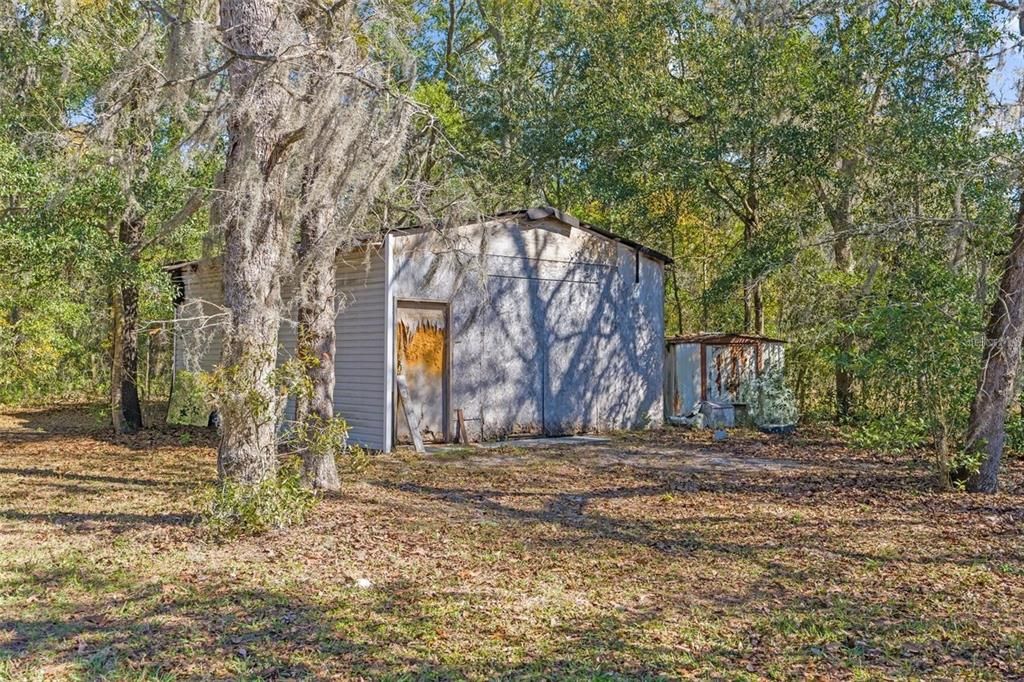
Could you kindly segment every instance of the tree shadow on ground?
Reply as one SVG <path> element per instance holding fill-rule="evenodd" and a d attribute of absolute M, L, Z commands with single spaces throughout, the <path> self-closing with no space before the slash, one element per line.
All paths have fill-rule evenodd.
<path fill-rule="evenodd" d="M 289 592 L 235 585 L 213 579 L 204 584 L 147 582 L 66 565 L 45 570 L 23 565 L 19 578 L 8 583 L 12 589 L 45 586 L 53 592 L 73 586 L 89 590 L 74 602 L 61 604 L 61 616 L 42 607 L 0 622 L 0 631 L 8 634 L 0 659 L 10 672 L 19 673 L 24 661 L 45 661 L 49 669 L 94 678 L 148 678 L 321 679 L 353 676 L 371 679 L 464 679 L 470 675 L 505 678 L 621 679 L 623 674 L 640 678 L 663 678 L 672 670 L 670 649 L 633 643 L 629 634 L 646 616 L 609 616 L 594 623 L 571 619 L 560 626 L 553 646 L 539 646 L 516 662 L 504 662 L 474 656 L 471 647 L 460 661 L 436 654 L 447 626 L 443 615 L 430 607 L 435 596 L 408 582 L 381 586 L 371 591 L 355 590 L 322 603 Z M 616 665 L 619 656 L 645 664 Z"/>
<path fill-rule="evenodd" d="M 0 622 L 0 629 L 12 634 L 2 655 L 17 669 L 19 660 L 33 655 L 55 666 L 65 665 L 93 677 L 133 672 L 170 675 L 206 659 L 213 670 L 224 660 L 232 661 L 227 674 L 253 678 L 308 677 L 314 673 L 301 655 L 313 644 L 322 650 L 341 655 L 351 650 L 351 645 L 332 636 L 327 620 L 319 609 L 285 595 L 261 589 L 242 589 L 201 591 L 169 589 L 165 594 L 163 585 L 129 585 L 127 598 L 120 592 L 126 588 L 120 580 L 109 583 L 97 577 L 83 577 L 80 571 L 69 571 L 62 575 L 32 575 L 33 584 L 50 584 L 55 590 L 68 581 L 88 585 L 93 592 L 117 590 L 117 594 L 105 600 L 84 597 L 68 616 L 27 616 Z M 110 615 L 119 611 L 131 615 Z"/>
<path fill-rule="evenodd" d="M 548 544 L 588 541 L 613 541 L 669 555 L 687 555 L 700 552 L 758 560 L 760 556 L 781 551 L 819 550 L 855 562 L 891 562 L 894 556 L 852 547 L 844 542 L 831 542 L 820 534 L 820 526 L 855 533 L 871 528 L 884 530 L 921 525 L 921 519 L 938 513 L 970 515 L 976 523 L 985 515 L 999 514 L 1010 522 L 1005 532 L 1018 528 L 1024 514 L 1012 500 L 957 496 L 935 493 L 928 470 L 906 465 L 895 471 L 885 466 L 815 466 L 803 465 L 773 470 L 719 467 L 696 471 L 690 466 L 690 455 L 684 450 L 652 465 L 649 456 L 638 463 L 614 462 L 568 449 L 527 454 L 517 469 L 530 491 L 500 490 L 481 476 L 480 487 L 442 485 L 378 479 L 371 484 L 382 489 L 405 492 L 435 502 L 468 509 L 506 523 L 527 524 L 553 524 L 571 533 Z M 717 520 L 698 515 L 690 518 L 618 516 L 593 510 L 597 503 L 610 500 L 696 498 L 706 496 L 735 496 L 796 509 L 843 500 L 859 512 L 840 518 L 777 524 L 768 538 L 727 536 L 709 532 Z M 983 552 L 971 552 L 957 546 L 901 548 L 898 558 L 912 565 L 947 565 L 969 566 L 988 561 L 1017 561 L 1021 559 L 1013 545 L 989 547 Z M 614 474 L 631 484 L 561 492 L 565 480 L 530 480 L 530 462 L 573 464 L 599 478 Z M 877 504 L 882 501 L 895 506 L 908 517 L 877 519 Z M 763 565 L 772 575 L 781 569 L 769 561 Z M 751 518 L 733 517 L 727 520 L 749 525 Z M 728 457 L 727 450 L 716 450 L 718 455 Z"/>
<path fill-rule="evenodd" d="M 9 475 L 24 478 L 32 478 L 66 480 L 89 482 L 108 483 L 125 486 L 164 487 L 170 486 L 174 487 L 187 486 L 186 482 L 103 475 L 99 474 L 85 474 L 46 468 L 30 467 L 19 468 L 15 467 L 0 467 L 0 475 Z"/>
<path fill-rule="evenodd" d="M 472 631 L 455 653 L 446 644 L 452 616 L 436 606 L 437 590 L 408 581 L 386 584 L 369 591 L 349 590 L 320 602 L 292 591 L 246 586 L 207 576 L 203 582 L 147 582 L 134 577 L 64 565 L 43 570 L 23 565 L 19 579 L 9 582 L 10 589 L 45 586 L 54 593 L 72 587 L 85 589 L 69 604 L 63 595 L 60 613 L 40 607 L 0 622 L 6 637 L 0 660 L 13 675 L 25 671 L 23 661 L 44 662 L 53 674 L 111 679 L 144 678 L 322 679 L 340 677 L 387 679 L 667 679 L 704 670 L 765 671 L 778 662 L 778 646 L 801 653 L 801 666 L 788 669 L 790 677 L 821 677 L 826 670 L 865 668 L 890 671 L 897 660 L 904 674 L 926 675 L 950 664 L 968 670 L 981 663 L 1001 662 L 1006 676 L 1024 672 L 1013 656 L 1020 646 L 1009 633 L 996 639 L 982 652 L 954 639 L 921 639 L 919 634 L 956 626 L 956 620 L 897 604 L 878 604 L 842 597 L 777 600 L 773 608 L 735 625 L 728 625 L 731 603 L 712 606 L 725 630 L 691 652 L 643 635 L 666 617 L 664 605 L 622 610 L 607 607 L 601 616 L 584 617 L 568 614 L 546 627 L 544 641 L 510 643 L 525 647 L 520 654 L 502 660 L 477 651 L 508 650 L 508 635 L 498 631 Z M 688 607 L 702 609 L 703 628 L 709 627 L 708 608 L 693 601 Z M 486 596 L 460 592 L 460 600 L 483 601 Z"/>
<path fill-rule="evenodd" d="M 1006 678 L 1024 677 L 1017 621 L 983 601 L 1019 594 L 1006 588 L 1024 567 L 1018 540 L 1022 511 L 1012 495 L 979 498 L 931 493 L 924 472 L 914 467 L 842 466 L 834 462 L 772 470 L 688 469 L 686 453 L 610 459 L 575 451 L 531 453 L 498 468 L 379 459 L 372 481 L 355 483 L 323 502 L 312 525 L 223 551 L 206 547 L 182 529 L 189 515 L 173 514 L 183 481 L 197 482 L 212 463 L 210 451 L 163 452 L 151 477 L 135 452 L 124 477 L 116 475 L 124 452 L 104 447 L 80 458 L 48 449 L 21 453 L 1 483 L 64 485 L 60 468 L 88 463 L 89 471 L 68 477 L 64 510 L 47 515 L 22 499 L 0 514 L 36 550 L 34 563 L 12 551 L 0 566 L 3 592 L 14 596 L 0 617 L 0 676 L 26 677 L 51 664 L 50 677 L 318 678 L 409 679 L 589 679 L 721 677 L 723 671 L 811 678 L 847 677 L 858 667 L 883 677 L 957 676 L 985 667 Z M 139 572 L 117 567 L 121 550 L 99 551 L 106 526 L 122 531 Z M 348 585 L 346 561 L 389 575 L 368 591 Z M 263 545 L 312 550 L 313 559 L 252 558 Z M 159 557 L 170 535 L 184 565 L 149 571 L 149 556 Z M 860 541 L 865 533 L 892 542 L 889 550 Z M 549 587 L 553 596 L 544 604 L 535 591 Z M 535 620 L 517 631 L 517 615 Z M 52 548 L 80 547 L 63 557 Z M 898 544 L 901 532 L 920 543 Z M 167 475 L 167 491 L 161 495 L 159 477 Z M 462 568 L 483 577 L 459 578 Z M 727 450 L 701 445 L 722 458 Z M 638 592 L 654 596 L 639 604 Z"/>
<path fill-rule="evenodd" d="M 217 437 L 215 430 L 209 428 L 166 424 L 166 401 L 147 401 L 143 406 L 146 427 L 134 434 L 120 434 L 115 431 L 109 422 L 109 412 L 103 405 L 87 403 L 39 408 L 25 408 L 9 410 L 0 415 L 0 443 L 21 444 L 38 444 L 57 443 L 69 437 L 84 437 L 136 451 L 148 451 L 156 447 L 179 446 L 186 442 L 196 445 L 214 445 Z"/>
<path fill-rule="evenodd" d="M 49 512 L 33 513 L 10 510 L 0 510 L 0 518 L 12 521 L 37 522 L 44 522 L 68 528 L 70 530 L 88 530 L 90 526 L 101 525 L 113 532 L 124 532 L 137 529 L 142 526 L 169 526 L 174 527 L 187 526 L 196 522 L 196 515 L 187 513 L 165 513 L 143 514 L 108 512 L 83 513 L 79 512 Z"/>

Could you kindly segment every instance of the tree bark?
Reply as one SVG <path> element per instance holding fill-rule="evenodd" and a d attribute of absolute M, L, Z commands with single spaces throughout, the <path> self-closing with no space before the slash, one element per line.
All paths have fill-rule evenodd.
<path fill-rule="evenodd" d="M 1005 266 L 996 298 L 991 308 L 982 355 L 982 369 L 976 394 L 972 403 L 965 443 L 965 454 L 981 456 L 980 465 L 976 471 L 964 464 L 958 466 L 949 474 L 952 481 L 965 484 L 969 491 L 992 493 L 998 489 L 998 476 L 1005 439 L 1005 418 L 1009 407 L 1014 398 L 1015 379 L 1020 365 L 1022 344 L 1024 340 L 1024 191 L 1022 189 L 1015 222 L 1013 246 L 1006 257 Z"/>
<path fill-rule="evenodd" d="M 743 283 L 744 318 L 743 323 L 744 332 L 749 333 L 753 332 L 753 319 L 754 315 L 753 310 L 753 292 L 752 279 L 748 274 L 744 274 Z M 753 225 L 749 219 L 744 219 L 743 224 L 744 230 L 743 234 L 744 248 L 749 251 L 752 240 Z"/>
<path fill-rule="evenodd" d="M 306 374 L 311 384 L 309 396 L 299 395 L 296 405 L 296 421 L 325 423 L 334 418 L 333 397 L 335 384 L 336 312 L 336 266 L 335 249 L 325 237 L 330 226 L 323 212 L 316 212 L 300 226 L 300 257 L 305 266 L 300 274 L 298 322 L 298 356 L 304 361 Z M 334 452 L 323 452 L 307 449 L 303 454 L 303 479 L 310 487 L 326 490 L 339 490 L 340 484 Z"/>
<path fill-rule="evenodd" d="M 120 393 L 119 408 L 119 418 L 115 417 L 114 424 L 121 433 L 133 433 L 143 427 L 143 419 L 138 390 L 138 337 L 139 315 L 139 292 L 136 276 L 140 255 L 138 250 L 141 243 L 143 221 L 138 218 L 126 218 L 121 221 L 119 233 L 120 244 L 127 254 L 132 266 L 121 282 L 119 299 L 121 304 L 119 357 L 115 359 L 115 364 L 120 366 L 120 375 L 117 389 Z"/>
<path fill-rule="evenodd" d="M 835 369 L 836 413 L 837 422 L 843 423 L 849 420 L 853 407 L 853 395 L 854 377 L 847 364 L 853 355 L 855 342 L 854 335 L 846 331 L 840 331 L 837 341 L 838 353 Z M 836 270 L 851 275 L 854 269 L 851 246 L 848 237 L 850 226 L 849 203 L 845 207 L 845 212 L 836 216 L 833 224 L 835 232 L 834 253 Z M 841 298 L 838 318 L 844 324 L 853 313 L 853 303 L 849 298 L 849 291 L 847 297 Z"/>
<path fill-rule="evenodd" d="M 838 161 L 841 186 L 834 201 L 830 200 L 824 188 L 820 184 L 816 186 L 819 201 L 832 229 L 834 266 L 837 272 L 853 275 L 854 267 L 852 243 L 854 191 L 859 163 L 855 157 L 845 157 Z M 834 372 L 834 381 L 836 397 L 836 421 L 842 423 L 848 421 L 853 409 L 853 396 L 854 378 L 846 364 L 854 351 L 855 339 L 852 334 L 842 331 L 837 336 L 837 357 Z M 837 318 L 844 323 L 853 312 L 853 303 L 849 295 L 840 299 Z"/>
<path fill-rule="evenodd" d="M 762 291 L 762 287 L 760 282 L 755 282 L 752 286 L 752 292 L 754 315 L 754 333 L 758 335 L 764 335 L 765 331 L 764 306 Z"/>
<path fill-rule="evenodd" d="M 838 343 L 839 357 L 836 362 L 834 379 L 836 395 L 836 421 L 843 423 L 848 421 L 852 412 L 854 378 L 852 373 L 843 363 L 847 361 L 853 351 L 853 336 L 844 332 L 839 334 Z"/>
<path fill-rule="evenodd" d="M 110 313 L 111 317 L 110 335 L 111 340 L 109 400 L 111 413 L 111 423 L 116 432 L 123 433 L 125 429 L 123 411 L 121 406 L 122 394 L 121 390 L 122 380 L 122 364 L 123 358 L 122 345 L 124 336 L 123 329 L 123 304 L 121 298 L 121 287 L 115 284 L 112 288 Z"/>
<path fill-rule="evenodd" d="M 283 398 L 271 383 L 276 361 L 281 304 L 280 278 L 290 241 L 281 216 L 286 164 L 282 163 L 294 131 L 282 132 L 281 121 L 287 106 L 287 69 L 263 56 L 280 54 L 287 27 L 279 25 L 289 13 L 279 0 L 221 0 L 220 17 L 225 45 L 236 57 L 228 68 L 229 85 L 234 105 L 227 118 L 228 148 L 218 212 L 224 228 L 223 282 L 225 303 L 230 315 L 225 331 L 222 359 L 225 380 L 219 388 L 218 403 L 221 426 L 218 459 L 218 475 L 246 485 L 256 484 L 277 475 L 277 420 Z"/>
<path fill-rule="evenodd" d="M 761 284 L 758 279 L 749 275 L 744 276 L 744 332 L 763 335 L 765 330 L 764 311 L 764 304 Z M 747 204 L 750 215 L 743 220 L 744 230 L 744 246 L 748 252 L 752 249 L 754 236 L 759 231 L 756 196 L 750 193 L 747 199 Z"/>
<path fill-rule="evenodd" d="M 148 369 L 148 383 L 155 382 L 157 390 L 161 390 L 164 386 L 163 379 L 168 373 L 168 366 L 173 359 L 169 357 L 171 346 L 168 339 L 168 333 L 166 327 L 161 326 L 158 332 L 150 337 L 149 342 L 150 346 L 149 355 L 151 360 Z"/>
<path fill-rule="evenodd" d="M 139 297 L 137 285 L 133 282 L 123 286 L 121 298 L 123 307 L 121 353 L 122 351 L 120 392 L 121 394 L 122 432 L 132 433 L 144 427 L 138 388 L 138 336 L 137 332 L 139 319 L 138 309 Z"/>
<path fill-rule="evenodd" d="M 676 310 L 676 333 L 680 335 L 683 333 L 683 308 L 681 300 L 678 273 L 677 267 L 673 264 L 670 271 L 670 275 L 674 306 Z M 670 241 L 671 255 L 674 261 L 678 260 L 677 247 L 678 213 L 679 212 L 678 207 L 675 213 L 676 219 L 670 230 Z"/>

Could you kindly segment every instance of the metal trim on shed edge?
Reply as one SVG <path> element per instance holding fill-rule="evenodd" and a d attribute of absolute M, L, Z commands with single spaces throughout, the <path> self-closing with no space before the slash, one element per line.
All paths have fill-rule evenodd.
<path fill-rule="evenodd" d="M 385 346 L 384 351 L 386 355 L 385 364 L 385 379 L 387 388 L 385 402 L 385 410 L 383 422 L 384 434 L 384 452 L 391 452 L 393 448 L 393 428 L 395 409 L 393 387 L 395 383 L 395 368 L 394 361 L 395 339 L 394 321 L 395 317 L 395 304 L 393 295 L 394 243 L 393 235 L 389 233 L 384 237 L 385 279 Z"/>

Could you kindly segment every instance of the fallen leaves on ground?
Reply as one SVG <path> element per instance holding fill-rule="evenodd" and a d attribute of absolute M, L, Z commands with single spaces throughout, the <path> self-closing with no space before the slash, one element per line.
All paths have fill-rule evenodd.
<path fill-rule="evenodd" d="M 358 679 L 885 678 L 1023 678 L 1024 667 L 1024 520 L 1021 464 L 1010 461 L 998 496 L 973 496 L 934 490 L 926 461 L 850 450 L 824 429 L 786 439 L 736 431 L 719 444 L 707 434 L 670 430 L 622 434 L 603 444 L 484 450 L 461 448 L 424 457 L 406 453 L 377 457 L 369 469 L 347 479 L 341 492 L 323 499 L 310 525 L 228 545 L 207 544 L 194 527 L 194 492 L 214 478 L 215 454 L 209 432 L 162 427 L 131 436 L 113 436 L 86 409 L 8 411 L 0 422 L 0 678 L 264 678 L 297 677 Z"/>

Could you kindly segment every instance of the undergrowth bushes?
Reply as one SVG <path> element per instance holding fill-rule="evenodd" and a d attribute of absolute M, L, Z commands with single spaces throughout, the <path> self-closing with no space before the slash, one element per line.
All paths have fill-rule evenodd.
<path fill-rule="evenodd" d="M 296 458 L 290 458 L 280 469 L 276 477 L 255 485 L 244 485 L 229 481 L 220 482 L 204 491 L 200 498 L 200 508 L 201 526 L 212 540 L 222 542 L 301 524 L 307 519 L 319 500 L 318 493 L 302 484 L 299 462 Z"/>
<path fill-rule="evenodd" d="M 1021 414 L 1009 415 L 1006 421 L 1006 449 L 1015 454 L 1024 454 L 1024 415 Z"/>
<path fill-rule="evenodd" d="M 926 446 L 931 442 L 931 436 L 927 423 L 924 418 L 893 414 L 874 418 L 861 424 L 850 434 L 850 443 L 858 448 L 896 454 Z"/>

